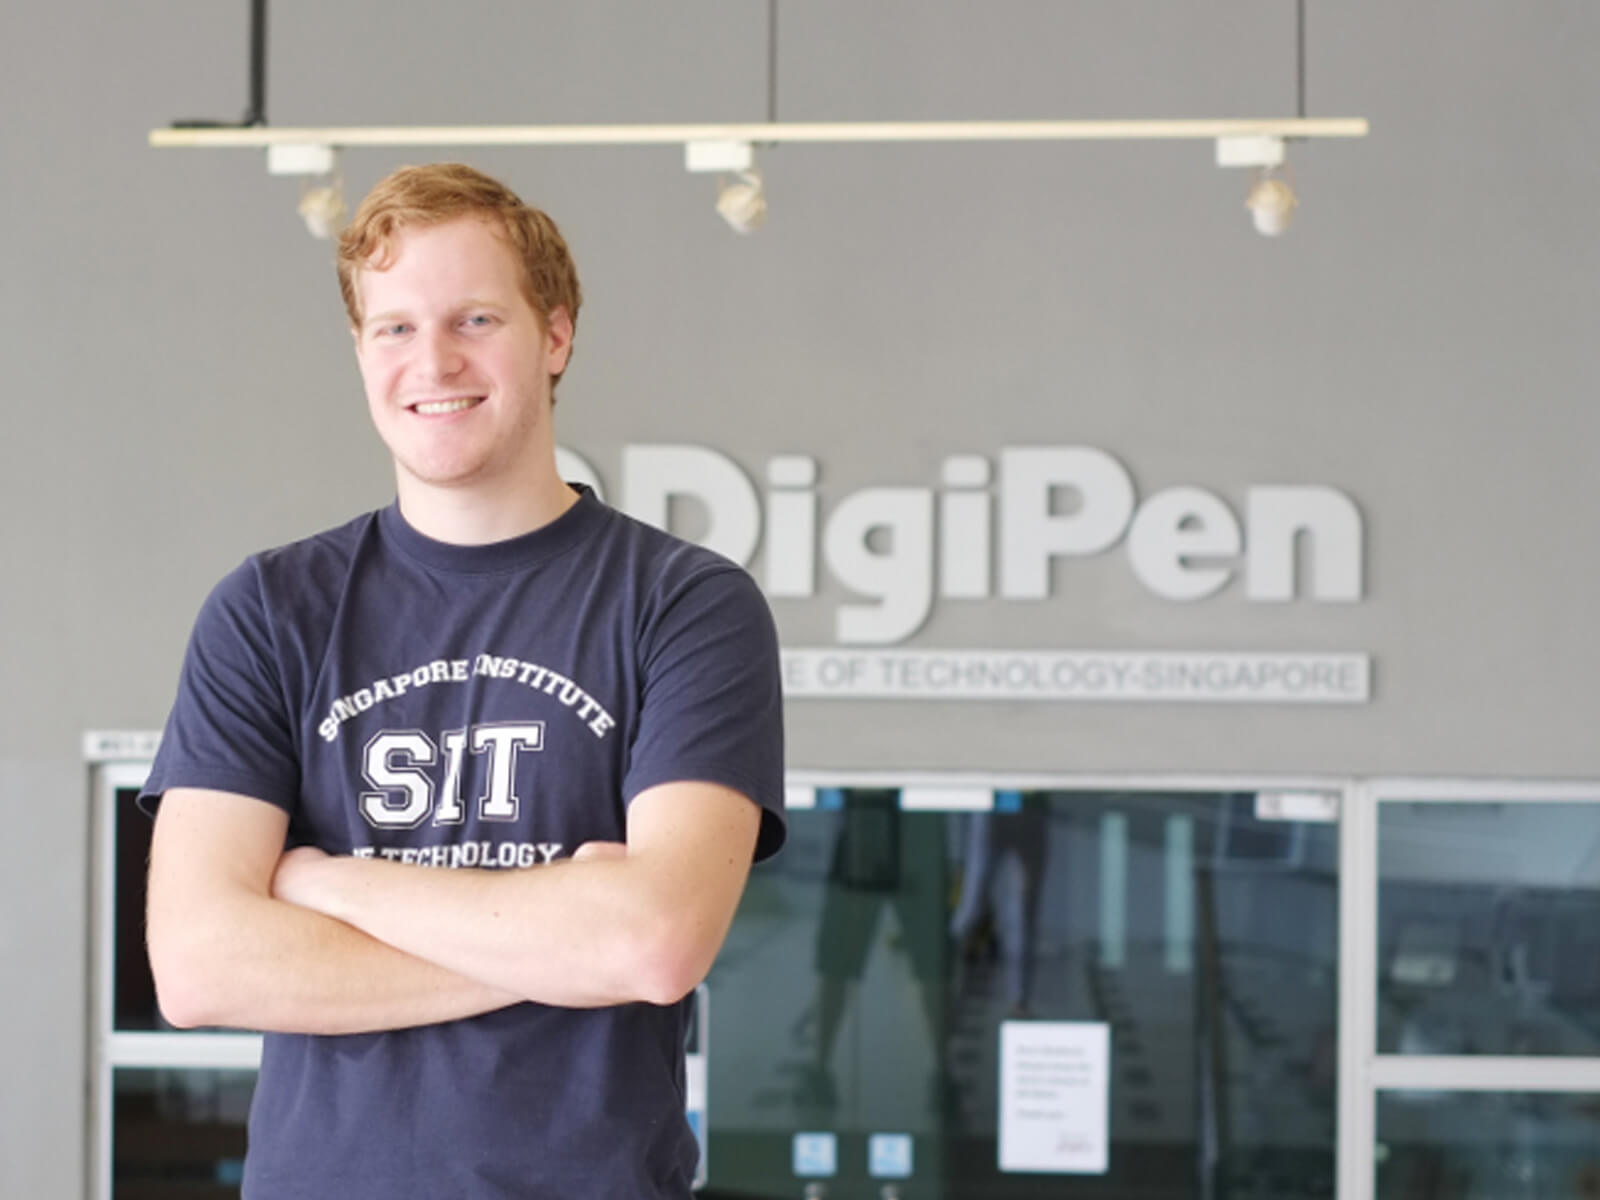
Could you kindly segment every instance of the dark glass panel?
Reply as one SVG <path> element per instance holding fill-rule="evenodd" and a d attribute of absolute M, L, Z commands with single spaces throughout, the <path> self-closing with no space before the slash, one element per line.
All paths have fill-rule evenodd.
<path fill-rule="evenodd" d="M 166 1068 L 118 1068 L 113 1073 L 112 1193 L 116 1200 L 238 1200 L 246 1142 L 245 1123 L 256 1072 Z"/>
<path fill-rule="evenodd" d="M 1447 1093 L 1419 1091 L 1380 1093 L 1377 1106 L 1376 1189 L 1377 1200 L 1544 1200 L 1600 1196 L 1600 1096 L 1551 1093 Z"/>
<path fill-rule="evenodd" d="M 1378 1045 L 1383 1053 L 1427 1055 L 1600 1055 L 1600 955 L 1594 954 L 1595 930 L 1600 927 L 1600 804 L 1550 803 L 1385 803 L 1379 809 Z"/>
<path fill-rule="evenodd" d="M 144 938 L 147 870 L 153 821 L 135 808 L 138 788 L 117 788 L 113 809 L 113 885 L 115 898 L 113 932 L 113 1027 L 119 1031 L 150 1031 L 168 1028 L 159 1016 Z"/>

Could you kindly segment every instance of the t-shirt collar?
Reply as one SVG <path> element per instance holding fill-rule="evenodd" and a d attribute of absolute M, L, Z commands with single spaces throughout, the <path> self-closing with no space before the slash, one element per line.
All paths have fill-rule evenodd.
<path fill-rule="evenodd" d="M 582 484 L 569 484 L 578 494 L 578 500 L 555 520 L 528 533 L 502 541 L 478 545 L 464 545 L 440 541 L 424 535 L 409 524 L 399 510 L 398 500 L 378 513 L 380 534 L 406 555 L 434 569 L 467 574 L 495 574 L 526 568 L 553 559 L 584 540 L 604 519 L 607 510 L 590 488 Z"/>

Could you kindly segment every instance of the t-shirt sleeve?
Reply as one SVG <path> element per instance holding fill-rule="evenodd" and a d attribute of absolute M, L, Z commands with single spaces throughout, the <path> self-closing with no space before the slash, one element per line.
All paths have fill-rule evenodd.
<path fill-rule="evenodd" d="M 785 839 L 782 704 L 778 641 L 770 610 L 753 580 L 742 569 L 720 567 L 701 574 L 667 598 L 640 645 L 643 691 L 640 718 L 624 783 L 625 803 L 656 784 L 691 780 L 716 783 L 744 793 L 764 810 L 755 856 L 758 861 L 775 853 Z"/>
<path fill-rule="evenodd" d="M 161 794 L 173 787 L 211 788 L 251 796 L 292 811 L 299 793 L 298 758 L 256 568 L 248 561 L 219 582 L 203 606 L 192 631 L 180 677 L 177 696 L 138 803 L 146 812 L 153 812 Z"/>

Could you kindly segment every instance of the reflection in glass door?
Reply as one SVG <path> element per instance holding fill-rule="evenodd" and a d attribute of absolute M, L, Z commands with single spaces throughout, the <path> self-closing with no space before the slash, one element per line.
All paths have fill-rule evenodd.
<path fill-rule="evenodd" d="M 709 979 L 714 1017 L 710 1063 L 711 1195 L 799 1197 L 808 1181 L 826 1196 L 1009 1197 L 1102 1196 L 1163 1198 L 1332 1196 L 1335 1156 L 1338 904 L 1336 804 L 1327 804 L 1314 820 L 1283 819 L 1256 791 L 906 788 L 818 786 L 792 815 L 789 849 L 754 875 L 727 947 Z M 1086 1176 L 1000 1170 L 1000 1031 L 1008 1021 L 1102 1023 L 1110 1034 L 1109 1170 Z M 905 1136 L 913 1169 L 903 1177 L 875 1171 L 875 1143 Z M 829 1170 L 810 1177 L 796 1155 L 796 1133 L 827 1138 Z"/>

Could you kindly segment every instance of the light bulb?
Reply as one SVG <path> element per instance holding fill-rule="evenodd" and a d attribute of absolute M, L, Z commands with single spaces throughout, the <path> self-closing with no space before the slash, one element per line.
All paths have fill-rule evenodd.
<path fill-rule="evenodd" d="M 1279 236 L 1287 229 L 1291 221 L 1293 212 L 1298 203 L 1293 191 L 1287 182 L 1275 176 L 1265 175 L 1258 179 L 1251 189 L 1246 202 L 1251 214 L 1257 232 L 1265 236 Z"/>
<path fill-rule="evenodd" d="M 762 226 L 767 214 L 767 204 L 760 174 L 753 169 L 741 172 L 721 188 L 716 203 L 717 212 L 731 228 L 742 234 L 747 234 Z"/>
<path fill-rule="evenodd" d="M 335 236 L 343 226 L 347 218 L 347 210 L 340 183 L 336 180 L 328 185 L 308 188 L 303 191 L 298 206 L 298 211 L 308 230 L 314 237 L 325 240 Z"/>

